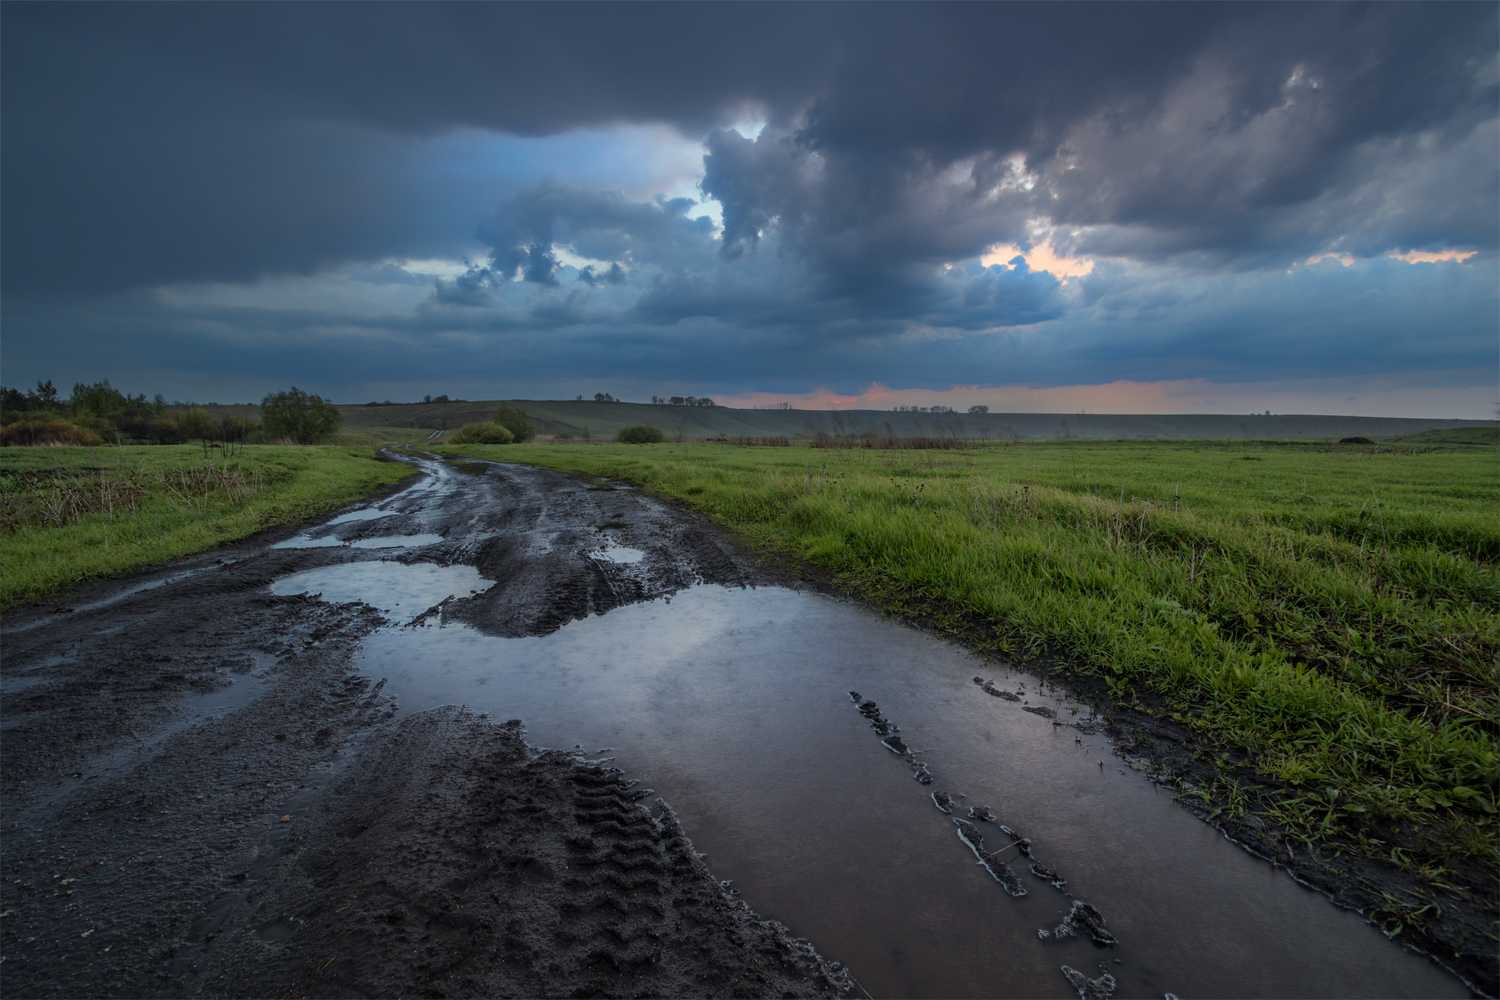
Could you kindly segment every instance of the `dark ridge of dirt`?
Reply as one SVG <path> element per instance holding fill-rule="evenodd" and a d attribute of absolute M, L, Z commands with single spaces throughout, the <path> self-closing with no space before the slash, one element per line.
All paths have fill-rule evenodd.
<path fill-rule="evenodd" d="M 772 585 L 780 581 L 757 560 L 741 553 L 731 538 L 707 519 L 672 502 L 639 491 L 588 487 L 573 477 L 547 470 L 491 465 L 484 484 L 500 500 L 498 525 L 465 562 L 472 562 L 484 577 L 498 581 L 490 590 L 445 611 L 445 620 L 462 622 L 490 635 L 505 637 L 545 635 L 574 620 L 670 594 L 702 582 L 733 586 Z M 610 562 L 596 554 L 608 545 L 623 545 L 647 552 L 642 563 L 628 566 Z"/>
<path fill-rule="evenodd" d="M 658 805 L 659 820 L 639 803 L 651 793 L 634 790 L 618 771 L 556 751 L 536 752 L 525 743 L 518 720 L 500 726 L 451 706 L 411 716 L 371 737 L 357 763 L 342 775 L 294 832 L 286 850 L 290 860 L 252 890 L 233 927 L 204 949 L 172 995 L 219 994 L 219 983 L 252 981 L 263 995 L 374 996 L 839 996 L 851 988 L 844 973 L 775 923 L 761 920 L 716 883 L 670 811 Z"/>

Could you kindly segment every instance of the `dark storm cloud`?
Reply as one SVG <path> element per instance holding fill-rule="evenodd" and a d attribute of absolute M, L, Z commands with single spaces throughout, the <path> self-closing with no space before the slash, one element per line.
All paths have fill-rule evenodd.
<path fill-rule="evenodd" d="M 489 268 L 503 281 L 519 275 L 527 281 L 555 285 L 556 257 L 537 254 L 556 244 L 569 246 L 579 257 L 618 264 L 628 259 L 676 270 L 700 260 L 712 241 L 713 223 L 705 217 L 689 219 L 686 213 L 697 203 L 684 197 L 643 202 L 628 200 L 620 192 L 592 190 L 554 179 L 520 191 L 502 203 L 493 216 L 478 227 L 479 237 L 492 247 Z"/>
<path fill-rule="evenodd" d="M 709 218 L 688 216 L 695 203 L 684 198 L 631 201 L 616 191 L 596 191 L 551 179 L 508 198 L 480 228 L 481 237 L 492 247 L 488 259 L 456 282 L 438 281 L 437 302 L 477 306 L 476 290 L 514 283 L 558 287 L 564 270 L 557 255 L 546 248 L 561 247 L 591 263 L 577 271 L 577 281 L 597 290 L 612 286 L 618 291 L 598 303 L 623 321 L 669 326 L 691 318 L 709 318 L 752 329 L 797 324 L 807 337 L 868 335 L 878 329 L 891 334 L 910 322 L 972 330 L 1035 323 L 1061 315 L 1060 284 L 1050 273 L 1030 273 L 1023 260 L 1010 269 L 999 267 L 885 269 L 868 275 L 802 266 L 803 250 L 781 253 L 778 242 L 789 226 L 765 237 L 771 248 L 766 255 L 725 253 Z"/>
<path fill-rule="evenodd" d="M 593 286 L 604 285 L 623 285 L 626 280 L 625 272 L 618 262 L 613 262 L 605 272 L 596 274 L 594 265 L 588 265 L 579 271 L 579 280 Z"/>
<path fill-rule="evenodd" d="M 730 131 L 710 135 L 703 187 L 724 205 L 726 257 L 744 253 L 774 221 L 788 246 L 833 273 L 856 275 L 977 255 L 997 239 L 1025 240 L 1027 220 L 1043 220 L 1059 229 L 1055 239 L 1065 249 L 1143 258 L 1184 257 L 1237 266 L 1279 264 L 1330 247 L 1367 256 L 1412 247 L 1496 247 L 1497 188 L 1495 8 L 1491 6 L 1274 7 L 1213 9 L 1214 25 L 1191 24 L 1164 39 L 1122 37 L 1096 69 L 1087 32 L 1078 49 L 1056 64 L 981 58 L 973 37 L 945 39 L 949 68 L 907 77 L 897 70 L 902 60 L 923 54 L 918 44 L 894 51 L 884 73 L 862 73 L 869 59 L 839 73 L 798 124 L 768 129 L 754 143 Z M 1158 72 L 1132 77 L 1121 53 Z M 1141 10 L 1130 5 L 1111 12 L 1126 17 Z"/>
<path fill-rule="evenodd" d="M 1436 175 L 1495 153 L 1492 132 L 1475 138 L 1476 125 L 1495 116 L 1494 4 L 1271 5 L 1185 4 L 660 5 L 398 4 L 180 5 L 7 4 L 3 39 L 5 271 L 7 289 L 91 290 L 206 278 L 239 279 L 397 253 L 427 253 L 456 235 L 414 157 L 416 138 L 463 126 L 537 135 L 622 121 L 671 123 L 696 136 L 754 104 L 772 124 L 756 144 L 721 133 L 711 139 L 706 189 L 725 205 L 726 254 L 748 251 L 769 224 L 784 229 L 781 246 L 852 290 L 881 283 L 894 271 L 979 253 L 988 243 L 1025 236 L 1020 222 L 1039 213 L 1061 226 L 1100 227 L 1078 244 L 1095 252 L 1271 257 L 1302 254 L 1362 228 L 1358 253 L 1416 245 L 1495 245 L 1493 168 L 1464 172 L 1475 199 L 1449 229 L 1421 223 L 1445 211 L 1444 186 L 1412 183 L 1410 204 L 1370 232 L 1362 190 L 1392 164 Z M 527 274 L 546 280 L 545 247 Z"/>
<path fill-rule="evenodd" d="M 378 381 L 380 370 L 514 379 L 661 373 L 731 391 L 979 383 L 1297 377 L 1439 368 L 1493 371 L 1500 148 L 1495 4 L 135 4 L 5 4 L 0 49 L 0 137 L 5 153 L 0 237 L 7 371 L 53 377 L 47 356 L 88 358 L 88 381 L 151 360 L 158 370 L 348 370 L 344 382 Z M 658 175 L 632 160 L 664 129 L 585 133 L 621 124 L 668 125 L 703 151 L 702 193 L 722 207 L 722 231 L 692 198 L 658 196 Z M 1000 244 L 1042 244 L 1097 260 L 1094 273 L 1067 280 L 1017 261 L 985 268 L 975 259 Z M 1385 258 L 1392 250 L 1478 250 L 1470 265 L 1408 265 Z M 1352 266 L 1298 263 L 1326 251 L 1361 259 Z"/>

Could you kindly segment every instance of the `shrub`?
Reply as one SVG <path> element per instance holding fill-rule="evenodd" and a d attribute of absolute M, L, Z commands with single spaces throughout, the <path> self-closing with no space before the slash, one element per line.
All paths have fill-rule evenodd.
<path fill-rule="evenodd" d="M 77 413 L 67 417 L 67 421 L 80 428 L 90 432 L 107 442 L 116 442 L 120 436 L 120 432 L 110 421 L 89 413 Z M 62 418 L 52 417 L 54 421 Z"/>
<path fill-rule="evenodd" d="M 535 439 L 537 427 L 521 407 L 502 403 L 497 406 L 494 421 L 508 430 L 516 442 L 525 442 Z"/>
<path fill-rule="evenodd" d="M 227 442 L 247 442 L 259 431 L 259 425 L 246 417 L 226 413 L 219 421 L 216 431 L 219 440 Z"/>
<path fill-rule="evenodd" d="M 0 430 L 0 446 L 71 445 L 97 446 L 105 443 L 100 436 L 87 428 L 80 427 L 68 421 L 39 419 L 14 422 Z"/>
<path fill-rule="evenodd" d="M 666 436 L 663 431 L 653 425 L 645 424 L 636 424 L 621 429 L 616 436 L 616 442 L 637 444 L 660 443 L 666 441 Z"/>
<path fill-rule="evenodd" d="M 466 425 L 454 434 L 450 441 L 455 444 L 507 444 L 515 441 L 515 436 L 506 426 L 493 422 L 477 422 Z"/>
<path fill-rule="evenodd" d="M 262 401 L 263 435 L 270 440 L 290 439 L 300 444 L 313 444 L 330 438 L 342 423 L 342 414 L 334 405 L 318 396 L 305 393 L 294 386 L 288 391 L 266 395 Z"/>
<path fill-rule="evenodd" d="M 207 410 L 197 407 L 193 407 L 178 415 L 177 420 L 178 427 L 184 438 L 191 440 L 207 440 L 213 437 L 216 431 L 215 422 Z"/>

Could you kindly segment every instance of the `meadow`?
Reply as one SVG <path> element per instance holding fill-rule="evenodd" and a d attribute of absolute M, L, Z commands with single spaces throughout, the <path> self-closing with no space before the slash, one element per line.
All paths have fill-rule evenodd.
<path fill-rule="evenodd" d="M 1106 683 L 1115 701 L 1167 716 L 1194 730 L 1220 762 L 1218 786 L 1201 793 L 1234 816 L 1251 812 L 1276 820 L 1291 837 L 1384 858 L 1442 885 L 1452 866 L 1476 861 L 1496 871 L 1497 736 L 1500 732 L 1500 523 L 1494 430 L 1442 432 L 1395 447 L 1261 442 L 1024 442 L 939 451 L 740 446 L 713 443 L 475 446 L 441 448 L 452 455 L 532 463 L 593 476 L 622 478 L 689 504 L 759 548 L 820 566 L 843 588 L 889 610 L 935 619 L 973 644 L 1021 660 L 1047 660 Z"/>
<path fill-rule="evenodd" d="M 408 466 L 375 460 L 374 449 L 333 446 L 242 445 L 210 451 L 193 444 L 108 447 L 41 447 L 0 449 L 0 609 L 43 599 L 84 580 L 167 562 L 281 524 L 295 524 L 368 495 L 411 474 Z"/>

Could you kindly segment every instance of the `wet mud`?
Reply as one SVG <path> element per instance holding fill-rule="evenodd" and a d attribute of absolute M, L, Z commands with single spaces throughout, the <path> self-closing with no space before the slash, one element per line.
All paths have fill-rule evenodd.
<path fill-rule="evenodd" d="M 705 582 L 744 586 L 767 575 L 709 524 L 647 496 L 533 470 L 465 476 L 430 460 L 419 483 L 300 532 L 276 531 L 157 572 L 104 583 L 6 617 L 0 637 L 0 839 L 0 962 L 7 996 L 490 995 L 839 996 L 853 988 L 843 972 L 776 923 L 762 920 L 711 875 L 672 814 L 604 765 L 528 746 L 519 728 L 445 709 L 399 719 L 381 680 L 351 671 L 356 650 L 378 628 L 449 617 L 496 636 L 544 635 L 575 619 Z M 392 561 L 438 574 L 402 608 L 271 592 L 272 584 L 302 573 L 340 568 L 378 572 Z M 610 557 L 627 540 L 642 556 Z M 485 577 L 470 595 L 453 582 Z"/>

